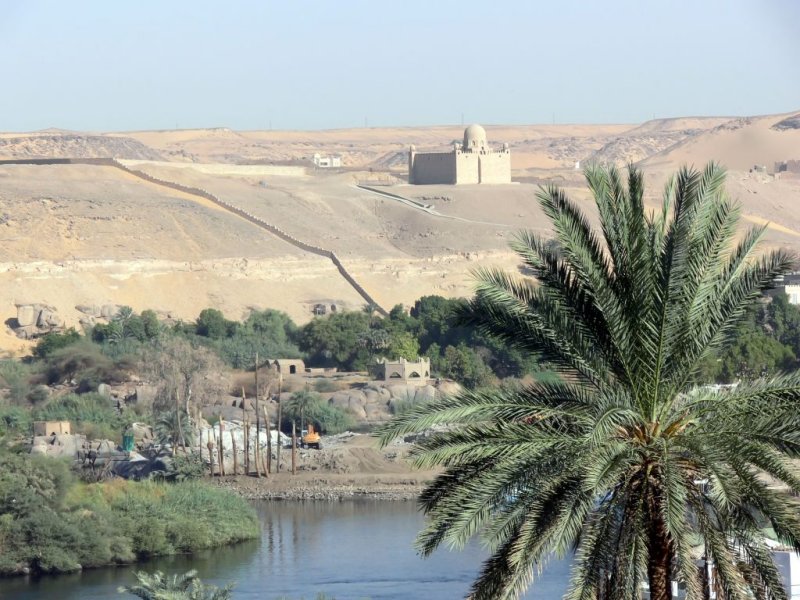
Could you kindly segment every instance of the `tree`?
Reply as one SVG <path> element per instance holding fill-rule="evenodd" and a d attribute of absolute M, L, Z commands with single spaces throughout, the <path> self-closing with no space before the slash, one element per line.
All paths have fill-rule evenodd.
<path fill-rule="evenodd" d="M 520 233 L 512 245 L 537 283 L 496 270 L 479 270 L 476 295 L 461 315 L 468 323 L 529 353 L 540 352 L 564 380 L 515 388 L 466 391 L 408 410 L 380 431 L 383 445 L 400 435 L 448 423 L 450 427 L 418 442 L 413 452 L 418 467 L 444 466 L 444 471 L 421 495 L 421 505 L 430 520 L 416 542 L 425 556 L 443 543 L 459 547 L 479 531 L 492 553 L 472 587 L 473 599 L 518 597 L 550 554 L 576 551 L 567 599 L 638 598 L 642 581 L 648 581 L 652 600 L 669 600 L 671 580 L 684 582 L 689 600 L 704 598 L 704 583 L 695 562 L 693 547 L 699 539 L 715 569 L 717 586 L 724 598 L 787 598 L 765 539 L 764 528 L 770 527 L 780 542 L 800 551 L 800 506 L 792 494 L 800 493 L 800 478 L 788 462 L 800 455 L 800 373 L 770 376 L 721 393 L 692 385 L 698 363 L 726 340 L 751 305 L 776 276 L 789 270 L 792 259 L 780 251 L 757 258 L 755 249 L 764 227 L 737 234 L 738 208 L 723 194 L 724 172 L 712 163 L 702 172 L 682 168 L 667 185 L 660 211 L 645 212 L 643 174 L 632 166 L 626 180 L 615 168 L 591 167 L 584 172 L 598 208 L 600 230 L 593 230 L 583 212 L 557 187 L 542 188 L 537 196 L 556 233 L 558 253 L 536 234 Z M 772 477 L 781 487 L 766 485 L 762 474 Z"/>
<path fill-rule="evenodd" d="M 293 394 L 288 402 L 287 407 L 289 414 L 294 414 L 299 415 L 300 425 L 301 430 L 306 428 L 306 424 L 305 417 L 314 406 L 322 401 L 320 395 L 314 392 L 306 391 L 301 391 Z"/>
<path fill-rule="evenodd" d="M 462 343 L 457 346 L 447 346 L 441 356 L 432 357 L 432 368 L 441 375 L 458 381 L 471 388 L 479 387 L 488 383 L 491 377 L 491 371 L 476 352 Z"/>
<path fill-rule="evenodd" d="M 194 440 L 192 419 L 185 415 L 181 416 L 182 410 L 176 407 L 171 410 L 166 410 L 156 415 L 154 426 L 154 433 L 156 438 L 160 444 L 170 444 L 174 450 L 180 445 L 193 444 Z"/>
<path fill-rule="evenodd" d="M 311 362 L 328 366 L 335 366 L 348 370 L 361 370 L 367 367 L 375 343 L 374 336 L 370 333 L 371 315 L 364 312 L 338 312 L 328 316 L 315 318 L 303 327 L 300 334 L 300 349 L 309 353 Z"/>
<path fill-rule="evenodd" d="M 217 309 L 209 308 L 202 310 L 196 322 L 196 333 L 201 336 L 213 339 L 220 339 L 229 336 L 235 327 L 236 323 L 225 318 L 222 312 Z"/>
<path fill-rule="evenodd" d="M 192 570 L 184 574 L 178 574 L 168 577 L 159 571 L 152 574 L 140 571 L 135 574 L 138 581 L 138 585 L 119 587 L 119 594 L 127 593 L 144 600 L 227 600 L 233 597 L 231 593 L 233 585 L 229 585 L 224 588 L 218 588 L 211 585 L 203 584 L 197 576 L 197 570 Z"/>
<path fill-rule="evenodd" d="M 164 336 L 155 340 L 152 346 L 147 349 L 142 356 L 141 369 L 158 389 L 154 405 L 155 412 L 180 410 L 174 414 L 176 421 L 174 429 L 180 434 L 184 427 L 177 421 L 185 417 L 197 421 L 191 410 L 205 404 L 212 404 L 229 393 L 229 371 L 219 358 L 210 350 L 181 338 L 172 336 Z"/>

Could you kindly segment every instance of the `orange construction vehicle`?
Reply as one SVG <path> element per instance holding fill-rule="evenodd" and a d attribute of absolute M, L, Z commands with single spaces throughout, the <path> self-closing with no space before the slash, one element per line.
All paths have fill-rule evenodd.
<path fill-rule="evenodd" d="M 310 448 L 321 449 L 321 437 L 319 433 L 315 431 L 313 424 L 308 424 L 308 430 L 301 431 L 301 444 L 302 448 Z"/>

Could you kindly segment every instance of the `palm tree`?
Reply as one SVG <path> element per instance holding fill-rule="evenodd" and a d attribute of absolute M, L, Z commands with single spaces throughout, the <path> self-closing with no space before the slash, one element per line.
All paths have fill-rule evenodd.
<path fill-rule="evenodd" d="M 318 394 L 305 390 L 293 394 L 290 399 L 287 407 L 289 409 L 300 417 L 300 430 L 304 429 L 305 425 L 305 415 L 320 401 L 320 397 Z"/>
<path fill-rule="evenodd" d="M 381 443 L 439 424 L 451 425 L 445 432 L 421 439 L 412 452 L 417 466 L 445 468 L 421 495 L 420 505 L 429 518 L 416 543 L 425 556 L 444 543 L 458 548 L 479 533 L 491 552 L 472 588 L 472 599 L 517 598 L 550 556 L 575 554 L 567 599 L 637 598 L 644 582 L 649 583 L 651 600 L 669 600 L 671 580 L 684 582 L 689 600 L 704 598 L 704 579 L 697 564 L 698 547 L 715 566 L 717 588 L 725 598 L 787 598 L 763 533 L 770 527 L 778 541 L 800 552 L 800 505 L 790 495 L 800 493 L 800 477 L 790 461 L 800 456 L 800 373 L 739 384 L 734 390 L 720 393 L 694 384 L 698 363 L 723 342 L 749 306 L 792 261 L 783 251 L 757 258 L 754 251 L 765 227 L 738 232 L 738 207 L 724 195 L 724 171 L 712 163 L 702 172 L 684 168 L 667 184 L 659 211 L 645 211 L 643 174 L 631 165 L 627 179 L 615 168 L 591 167 L 584 172 L 598 208 L 600 230 L 593 230 L 587 217 L 556 187 L 541 188 L 537 196 L 556 233 L 556 246 L 531 233 L 520 233 L 512 245 L 536 282 L 493 270 L 478 271 L 477 294 L 461 316 L 484 332 L 528 352 L 538 352 L 561 372 L 562 382 L 509 389 L 466 391 L 405 412 L 380 431 Z"/>
<path fill-rule="evenodd" d="M 174 409 L 161 412 L 156 417 L 154 428 L 154 433 L 156 438 L 160 444 L 172 444 L 173 452 L 177 452 L 178 447 L 182 447 L 185 452 L 187 442 L 190 446 L 194 442 L 193 422 L 184 414 L 182 419 L 182 411 L 179 407 Z"/>
<path fill-rule="evenodd" d="M 118 593 L 127 593 L 144 600 L 228 600 L 232 597 L 231 592 L 233 586 L 229 585 L 223 588 L 203 584 L 197 576 L 197 570 L 192 570 L 186 573 L 167 577 L 161 572 L 150 574 L 141 571 L 135 574 L 139 585 L 120 587 Z"/>

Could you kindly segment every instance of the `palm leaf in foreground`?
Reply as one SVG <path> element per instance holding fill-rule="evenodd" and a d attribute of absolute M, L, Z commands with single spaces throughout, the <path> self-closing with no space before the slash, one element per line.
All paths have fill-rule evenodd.
<path fill-rule="evenodd" d="M 792 461 L 800 456 L 800 373 L 747 383 L 722 393 L 694 386 L 698 363 L 721 344 L 765 288 L 791 266 L 791 257 L 779 251 L 757 258 L 755 248 L 764 228 L 756 228 L 737 238 L 738 208 L 723 194 L 724 172 L 712 163 L 702 172 L 683 168 L 666 187 L 660 213 L 648 214 L 643 205 L 643 175 L 631 166 L 626 182 L 615 168 L 590 167 L 585 173 L 601 218 L 598 232 L 559 188 L 543 188 L 537 196 L 555 231 L 557 246 L 524 231 L 512 245 L 536 280 L 524 280 L 496 270 L 479 270 L 476 295 L 461 316 L 464 321 L 523 350 L 542 354 L 563 376 L 564 383 L 458 393 L 406 411 L 378 432 L 382 445 L 401 435 L 446 426 L 417 444 L 411 453 L 417 467 L 444 467 L 419 500 L 429 522 L 416 541 L 423 556 L 444 544 L 458 549 L 478 534 L 491 553 L 470 593 L 474 599 L 517 598 L 551 556 L 575 554 L 568 596 L 569 600 L 635 599 L 646 581 L 653 600 L 669 600 L 671 580 L 684 582 L 689 600 L 703 599 L 706 582 L 697 562 L 701 552 L 714 564 L 717 588 L 728 598 L 787 598 L 763 532 L 771 527 L 781 544 L 800 552 L 800 506 L 791 495 L 800 493 L 800 477 Z"/>

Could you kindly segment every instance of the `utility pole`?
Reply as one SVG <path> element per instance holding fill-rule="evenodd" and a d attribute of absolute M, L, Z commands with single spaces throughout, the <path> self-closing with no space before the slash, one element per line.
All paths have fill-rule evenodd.
<path fill-rule="evenodd" d="M 260 441 L 260 418 L 259 395 L 259 388 L 258 371 L 259 361 L 258 352 L 256 352 L 255 357 L 255 400 L 256 422 L 256 451 L 255 466 L 257 479 L 261 477 L 261 472 L 259 467 Z"/>
<path fill-rule="evenodd" d="M 292 422 L 292 448 L 291 461 L 292 475 L 296 475 L 296 445 L 297 447 L 296 426 L 294 419 Z"/>
<path fill-rule="evenodd" d="M 250 464 L 249 451 L 250 453 L 249 436 L 249 420 L 246 414 L 246 397 L 244 388 L 242 385 L 242 418 L 243 434 L 244 472 L 245 476 L 249 474 Z"/>
<path fill-rule="evenodd" d="M 266 463 L 264 466 L 265 472 L 268 477 L 271 472 L 272 445 L 271 440 L 271 425 L 268 408 L 269 400 L 269 393 L 268 391 L 265 404 L 263 408 L 267 431 L 267 444 Z"/>
<path fill-rule="evenodd" d="M 280 439 L 281 431 L 282 407 L 281 395 L 282 391 L 282 373 L 279 372 L 278 399 L 277 426 L 278 439 L 277 440 L 276 472 L 280 474 L 281 458 L 281 437 Z"/>

